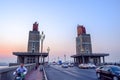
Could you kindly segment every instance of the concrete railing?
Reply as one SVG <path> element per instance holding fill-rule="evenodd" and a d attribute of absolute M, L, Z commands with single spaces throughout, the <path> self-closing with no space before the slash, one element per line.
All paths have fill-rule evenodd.
<path fill-rule="evenodd" d="M 0 80 L 13 80 L 14 78 L 13 72 L 17 69 L 15 68 L 18 68 L 18 66 L 13 66 L 9 67 L 0 69 Z M 25 67 L 27 68 L 28 72 L 29 72 L 34 69 L 36 64 L 26 64 Z"/>

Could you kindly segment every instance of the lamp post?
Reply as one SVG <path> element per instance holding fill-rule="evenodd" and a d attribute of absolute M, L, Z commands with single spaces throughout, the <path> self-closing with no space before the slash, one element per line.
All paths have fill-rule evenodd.
<path fill-rule="evenodd" d="M 64 53 L 64 60 L 66 63 L 66 55 Z"/>
<path fill-rule="evenodd" d="M 44 35 L 43 30 L 41 34 L 40 33 L 41 45 L 41 64 L 42 62 L 42 58 L 43 46 L 43 42 L 45 38 L 45 33 Z"/>
<path fill-rule="evenodd" d="M 84 50 L 82 46 L 81 50 L 82 54 L 81 53 L 82 57 L 82 62 L 84 65 L 84 59 L 83 54 L 84 56 Z"/>
<path fill-rule="evenodd" d="M 50 48 L 48 46 L 47 50 L 48 54 L 48 64 L 49 62 L 49 54 Z"/>

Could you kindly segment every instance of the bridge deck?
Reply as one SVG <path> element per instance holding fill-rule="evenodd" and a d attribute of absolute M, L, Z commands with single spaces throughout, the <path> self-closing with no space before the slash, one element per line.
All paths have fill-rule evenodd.
<path fill-rule="evenodd" d="M 39 68 L 36 70 L 34 70 L 27 74 L 25 80 L 43 80 L 43 74 L 44 73 L 40 72 Z"/>

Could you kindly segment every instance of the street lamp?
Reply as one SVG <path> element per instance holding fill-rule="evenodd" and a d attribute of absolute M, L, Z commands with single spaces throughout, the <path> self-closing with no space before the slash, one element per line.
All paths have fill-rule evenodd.
<path fill-rule="evenodd" d="M 64 53 L 64 60 L 66 63 L 66 55 Z"/>
<path fill-rule="evenodd" d="M 40 34 L 41 46 L 41 64 L 42 62 L 42 58 L 43 46 L 43 42 L 45 38 L 45 33 L 44 35 L 43 30 L 41 34 Z"/>
<path fill-rule="evenodd" d="M 49 54 L 50 48 L 49 47 L 47 48 L 48 54 L 48 64 L 49 62 Z"/>
<path fill-rule="evenodd" d="M 83 54 L 84 56 L 84 50 L 82 46 L 81 50 L 82 54 L 81 53 L 82 57 L 82 63 L 84 63 L 84 59 Z"/>

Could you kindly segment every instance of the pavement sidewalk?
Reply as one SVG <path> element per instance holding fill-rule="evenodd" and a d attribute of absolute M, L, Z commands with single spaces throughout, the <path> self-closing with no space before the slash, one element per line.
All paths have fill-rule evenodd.
<path fill-rule="evenodd" d="M 40 71 L 39 68 L 36 70 L 34 70 L 28 73 L 26 76 L 25 80 L 43 80 L 43 72 Z"/>

